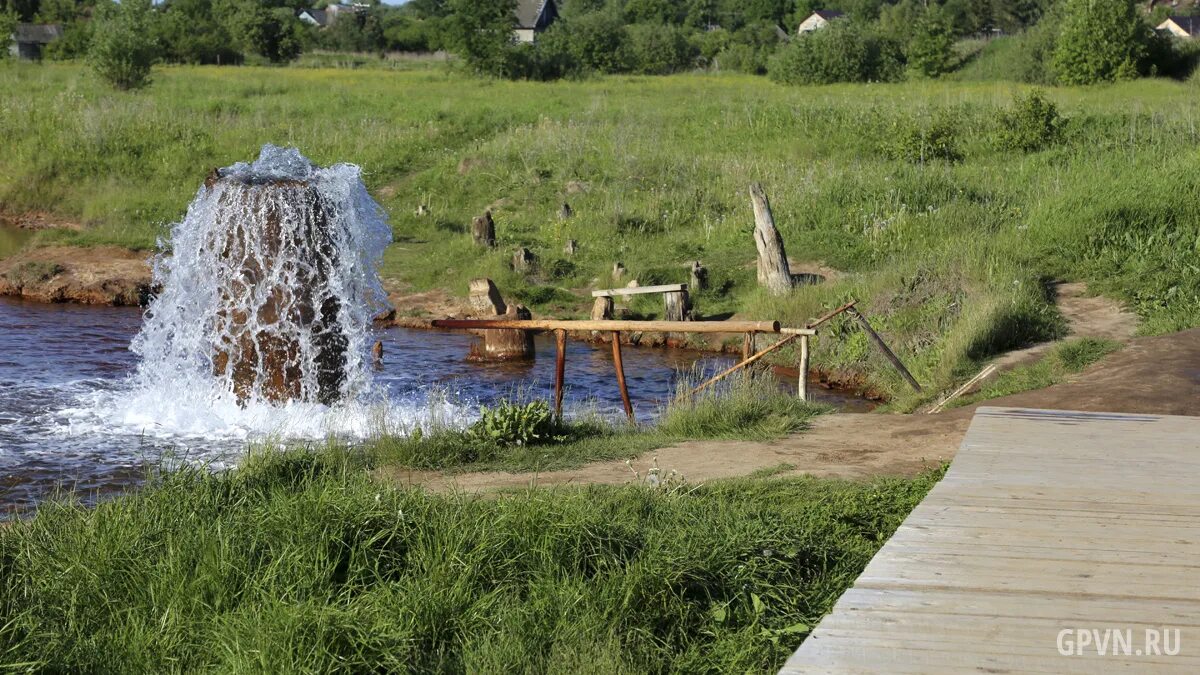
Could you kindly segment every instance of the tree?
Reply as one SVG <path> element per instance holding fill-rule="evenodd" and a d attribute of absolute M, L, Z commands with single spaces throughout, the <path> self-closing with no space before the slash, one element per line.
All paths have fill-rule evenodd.
<path fill-rule="evenodd" d="M 628 70 L 631 59 L 628 30 L 618 18 L 606 12 L 595 12 L 570 20 L 564 20 L 564 29 L 567 33 L 562 37 L 567 43 L 569 51 L 582 69 L 605 73 L 623 72 Z"/>
<path fill-rule="evenodd" d="M 448 35 L 459 54 L 470 68 L 480 73 L 495 76 L 503 76 L 510 74 L 515 54 L 512 43 L 516 0 L 449 0 Z"/>
<path fill-rule="evenodd" d="M 214 5 L 214 13 L 221 17 L 221 22 L 233 41 L 242 51 L 260 55 L 275 63 L 288 61 L 300 54 L 303 44 L 303 27 L 292 11 L 284 6 L 272 7 L 257 0 L 222 0 Z"/>
<path fill-rule="evenodd" d="M 150 0 L 123 0 L 120 4 L 108 3 L 98 7 L 93 40 L 89 55 L 92 66 L 99 76 L 118 89 L 125 90 L 141 88 L 149 83 L 151 69 L 158 57 L 158 49 L 153 30 L 153 9 Z"/>
<path fill-rule="evenodd" d="M 915 34 L 908 48 L 907 56 L 910 67 L 917 72 L 927 77 L 937 77 L 949 71 L 952 63 L 954 39 L 951 25 L 936 7 L 927 10 L 917 25 Z"/>
<path fill-rule="evenodd" d="M 1148 63 L 1149 46 L 1153 38 L 1152 32 L 1130 0 L 1067 0 L 1064 9 L 1065 13 L 1053 53 L 1052 64 L 1058 80 L 1065 84 L 1089 84 L 1133 78 L 1145 73 Z"/>

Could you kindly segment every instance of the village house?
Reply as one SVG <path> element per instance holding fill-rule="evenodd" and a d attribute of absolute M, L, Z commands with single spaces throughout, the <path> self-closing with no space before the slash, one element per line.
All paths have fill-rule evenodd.
<path fill-rule="evenodd" d="M 18 23 L 10 37 L 9 54 L 17 58 L 27 60 L 39 60 L 42 56 L 43 47 L 63 36 L 63 30 L 60 24 L 40 24 Z"/>
<path fill-rule="evenodd" d="M 809 33 L 826 27 L 831 22 L 837 19 L 845 18 L 844 13 L 836 10 L 816 10 L 798 26 L 797 34 Z"/>
<path fill-rule="evenodd" d="M 1177 37 L 1190 39 L 1195 38 L 1200 31 L 1200 16 L 1170 16 L 1155 28 L 1160 32 L 1167 33 Z"/>
<path fill-rule="evenodd" d="M 296 15 L 299 20 L 305 23 L 322 28 L 327 26 L 329 17 L 325 10 L 307 8 L 296 11 Z"/>
<path fill-rule="evenodd" d="M 558 10 L 554 0 L 519 0 L 516 9 L 516 24 L 514 30 L 514 37 L 517 42 L 524 43 L 534 43 L 537 34 L 547 29 L 558 17 Z"/>

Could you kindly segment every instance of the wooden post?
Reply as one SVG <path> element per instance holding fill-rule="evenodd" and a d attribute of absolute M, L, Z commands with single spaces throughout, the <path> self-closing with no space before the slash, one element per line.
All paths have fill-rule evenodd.
<path fill-rule="evenodd" d="M 785 346 L 800 337 L 816 334 L 808 329 L 783 329 L 789 333 L 786 337 L 772 345 L 756 353 L 704 382 L 692 390 L 692 396 L 711 385 L 723 379 L 733 373 L 752 364 L 772 352 Z"/>
<path fill-rule="evenodd" d="M 708 285 L 708 270 L 702 265 L 700 261 L 694 261 L 691 268 L 690 288 L 696 291 L 702 291 L 706 289 Z"/>
<path fill-rule="evenodd" d="M 681 291 L 663 293 L 665 306 L 664 315 L 664 320 L 671 321 L 685 321 L 688 317 L 687 313 L 689 302 L 688 291 L 685 289 Z"/>
<path fill-rule="evenodd" d="M 800 335 L 800 353 L 799 364 L 798 387 L 798 397 L 802 400 L 807 401 L 808 397 L 807 380 L 809 368 L 809 335 Z"/>
<path fill-rule="evenodd" d="M 750 192 L 755 218 L 754 236 L 758 254 L 757 274 L 758 284 L 766 288 L 771 295 L 784 295 L 791 291 L 793 284 L 789 266 L 782 238 L 775 224 L 769 202 L 761 184 L 755 183 L 750 186 Z"/>
<path fill-rule="evenodd" d="M 555 414 L 557 419 L 561 422 L 562 418 L 562 408 L 564 389 L 565 359 L 566 345 L 566 331 L 562 329 L 555 330 L 556 350 L 555 393 Z"/>
<path fill-rule="evenodd" d="M 755 353 L 755 333 L 752 331 L 744 333 L 743 346 L 743 361 L 749 359 L 751 355 Z"/>
<path fill-rule="evenodd" d="M 613 358 L 615 370 L 624 408 L 630 422 L 634 424 L 635 420 L 634 413 L 627 388 L 626 383 L 623 366 L 619 331 L 612 331 Z"/>
<path fill-rule="evenodd" d="M 918 393 L 922 391 L 919 384 L 904 365 L 871 326 L 865 317 L 854 306 L 845 311 L 854 316 L 874 344 L 891 363 L 914 390 Z"/>

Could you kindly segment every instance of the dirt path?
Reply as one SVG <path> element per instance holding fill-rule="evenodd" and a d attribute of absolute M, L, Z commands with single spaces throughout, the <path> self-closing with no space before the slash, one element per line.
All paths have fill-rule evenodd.
<path fill-rule="evenodd" d="M 791 465 L 776 475 L 808 474 L 825 477 L 861 478 L 877 475 L 910 475 L 954 457 L 977 406 L 968 406 L 937 414 L 886 415 L 865 413 L 842 413 L 819 417 L 809 431 L 771 442 L 731 441 L 694 441 L 654 451 L 634 459 L 634 466 L 644 472 L 656 455 L 663 471 L 677 470 L 692 482 L 746 475 L 755 471 Z M 1087 296 L 1084 284 L 1061 284 L 1058 288 L 1058 305 L 1070 324 L 1070 336 L 1104 337 L 1127 343 L 1127 347 L 1063 383 L 1044 389 L 987 401 L 985 405 L 1114 412 L 1200 415 L 1200 328 L 1165 336 L 1134 339 L 1138 319 L 1111 299 Z M 586 484 L 620 484 L 630 481 L 631 473 L 623 461 L 602 461 L 575 469 L 533 474 L 487 472 L 450 475 L 389 469 L 385 475 L 400 484 L 419 484 L 431 490 L 459 490 L 477 492 L 537 485 Z M 1034 360 L 1054 343 L 1046 343 L 1000 357 L 1007 367 Z"/>
<path fill-rule="evenodd" d="M 1126 342 L 1133 338 L 1139 325 L 1137 316 L 1123 307 L 1119 302 L 1102 296 L 1088 296 L 1086 283 L 1058 283 L 1053 286 L 1055 302 L 1068 324 L 1069 337 L 1094 337 Z M 1046 342 L 1004 354 L 993 361 L 1000 371 L 1035 361 L 1056 343 Z"/>

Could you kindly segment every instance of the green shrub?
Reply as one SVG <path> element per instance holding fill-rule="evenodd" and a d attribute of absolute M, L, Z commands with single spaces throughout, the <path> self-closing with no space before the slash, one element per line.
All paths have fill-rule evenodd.
<path fill-rule="evenodd" d="M 866 28 L 849 21 L 839 21 L 821 30 L 812 32 L 794 39 L 771 59 L 768 69 L 770 79 L 783 84 L 824 84 L 840 82 L 893 81 L 901 77 L 903 60 L 900 51 L 894 42 L 880 37 Z"/>
<path fill-rule="evenodd" d="M 1063 7 L 1064 17 L 1053 53 L 1053 66 L 1058 80 L 1064 84 L 1089 84 L 1134 78 L 1147 72 L 1153 32 L 1131 0 L 1068 0 Z"/>
<path fill-rule="evenodd" d="M 491 408 L 485 406 L 481 408 L 481 418 L 470 429 L 471 435 L 478 440 L 502 446 L 525 446 L 550 440 L 555 430 L 555 419 L 546 401 L 539 400 L 521 404 L 505 401 Z"/>
<path fill-rule="evenodd" d="M 101 78 L 120 90 L 138 89 L 149 84 L 151 68 L 158 56 L 158 49 L 151 30 L 153 9 L 150 0 L 127 0 L 115 5 L 103 4 L 98 8 L 95 28 L 89 55 L 92 66 Z"/>
<path fill-rule="evenodd" d="M 936 7 L 926 11 L 916 28 L 915 34 L 906 51 L 909 67 L 924 77 L 938 77 L 950 71 L 954 58 L 954 37 L 952 25 Z"/>
<path fill-rule="evenodd" d="M 1062 140 L 1065 121 L 1058 112 L 1057 106 L 1040 91 L 1034 90 L 1025 95 L 1016 95 L 1010 108 L 1000 111 L 998 142 L 1003 149 L 1024 152 L 1035 152 L 1056 144 Z"/>
<path fill-rule="evenodd" d="M 692 48 L 683 29 L 673 26 L 640 24 L 629 27 L 629 40 L 632 71 L 642 74 L 667 74 L 688 69 L 693 66 L 697 52 Z"/>
<path fill-rule="evenodd" d="M 893 126 L 891 136 L 885 144 L 884 150 L 890 158 L 918 164 L 923 164 L 931 160 L 960 161 L 963 157 L 959 144 L 959 134 L 957 121 L 953 115 L 943 110 L 930 115 L 904 123 L 899 123 Z"/>

